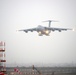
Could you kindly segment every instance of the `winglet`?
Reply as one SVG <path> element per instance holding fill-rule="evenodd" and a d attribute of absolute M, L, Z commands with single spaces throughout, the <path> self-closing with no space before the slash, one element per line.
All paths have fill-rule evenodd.
<path fill-rule="evenodd" d="M 71 30 L 76 31 L 76 29 L 74 28 Z"/>

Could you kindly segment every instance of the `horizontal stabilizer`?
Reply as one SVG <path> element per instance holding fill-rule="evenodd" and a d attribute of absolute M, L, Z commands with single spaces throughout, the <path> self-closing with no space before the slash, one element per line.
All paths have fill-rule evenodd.
<path fill-rule="evenodd" d="M 51 26 L 51 22 L 58 22 L 60 21 L 51 20 L 48 20 L 44 21 L 41 22 L 49 22 L 49 28 Z"/>

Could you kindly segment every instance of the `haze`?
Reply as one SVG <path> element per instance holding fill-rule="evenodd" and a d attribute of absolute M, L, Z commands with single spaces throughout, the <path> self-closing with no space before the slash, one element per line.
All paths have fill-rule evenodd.
<path fill-rule="evenodd" d="M 18 32 L 17 30 L 30 28 L 37 27 L 39 25 L 48 26 L 48 23 L 44 23 L 41 21 L 50 20 L 56 20 L 60 22 L 58 22 L 52 23 L 52 27 L 70 28 L 75 28 L 76 26 L 76 0 L 0 0 L 0 41 L 2 41 L 6 42 L 6 56 L 7 64 L 21 65 L 25 65 L 25 67 L 27 63 L 28 65 L 37 64 L 51 64 L 56 63 L 54 64 L 67 63 L 76 63 L 76 32 L 70 31 L 65 32 L 65 31 L 60 33 L 56 31 L 57 32 L 51 32 L 50 36 L 38 36 L 37 32 L 33 32 L 33 33 L 30 32 L 26 33 L 22 32 Z"/>

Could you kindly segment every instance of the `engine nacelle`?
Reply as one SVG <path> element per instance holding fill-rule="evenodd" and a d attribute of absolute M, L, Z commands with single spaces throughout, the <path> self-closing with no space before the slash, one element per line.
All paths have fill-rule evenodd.
<path fill-rule="evenodd" d="M 58 31 L 61 32 L 61 30 Z"/>
<path fill-rule="evenodd" d="M 28 33 L 28 31 L 24 30 L 24 32 Z"/>
<path fill-rule="evenodd" d="M 30 31 L 33 32 L 33 30 Z"/>

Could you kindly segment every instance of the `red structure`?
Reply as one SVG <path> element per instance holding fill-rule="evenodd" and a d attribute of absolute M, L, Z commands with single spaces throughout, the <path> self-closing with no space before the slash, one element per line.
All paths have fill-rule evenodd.
<path fill-rule="evenodd" d="M 5 73 L 6 71 L 6 66 L 5 53 L 5 42 L 2 42 L 1 40 L 0 45 L 0 72 L 1 72 Z"/>
<path fill-rule="evenodd" d="M 0 75 L 4 75 L 4 73 L 2 72 L 0 72 Z"/>

